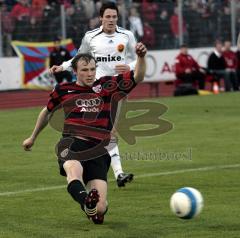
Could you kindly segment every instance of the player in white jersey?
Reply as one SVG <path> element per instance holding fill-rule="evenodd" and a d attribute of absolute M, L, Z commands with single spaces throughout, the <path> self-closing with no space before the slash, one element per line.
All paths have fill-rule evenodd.
<path fill-rule="evenodd" d="M 87 32 L 82 40 L 81 46 L 78 51 L 80 53 L 89 53 L 93 55 L 97 62 L 97 70 L 96 77 L 97 79 L 103 76 L 108 76 L 120 74 L 135 68 L 136 60 L 135 46 L 136 42 L 135 38 L 132 32 L 117 26 L 118 14 L 118 8 L 114 3 L 111 2 L 103 4 L 100 10 L 100 19 L 102 23 L 101 27 Z M 134 174 L 123 173 L 118 146 L 114 137 L 114 135 L 107 149 L 111 157 L 111 163 L 117 183 L 119 187 L 125 186 L 125 183 L 132 181 Z M 71 70 L 71 59 L 58 66 L 54 66 L 50 69 L 50 73 L 59 72 L 66 70 Z"/>

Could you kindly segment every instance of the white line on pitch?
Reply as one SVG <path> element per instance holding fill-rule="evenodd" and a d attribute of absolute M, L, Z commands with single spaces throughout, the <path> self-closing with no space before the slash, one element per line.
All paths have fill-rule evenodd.
<path fill-rule="evenodd" d="M 0 196 L 8 196 L 20 194 L 24 193 L 28 193 L 42 191 L 54 190 L 64 188 L 67 186 L 65 185 L 60 185 L 58 186 L 52 186 L 39 188 L 33 189 L 29 189 L 16 191 L 10 192 L 4 192 L 0 193 Z"/>
<path fill-rule="evenodd" d="M 224 169 L 239 168 L 240 166 L 240 164 L 234 164 L 230 165 L 224 165 L 214 166 L 202 167 L 198 168 L 186 169 L 170 171 L 154 173 L 144 174 L 137 176 L 133 177 L 136 178 L 142 178 L 149 177 L 162 176 L 176 174 L 184 173 L 189 172 L 193 172 L 198 171 L 196 172 L 203 171 L 207 171 L 220 169 Z M 0 196 L 8 196 L 26 193 L 36 192 L 43 191 L 54 190 L 59 189 L 66 188 L 66 185 L 61 185 L 57 186 L 52 186 L 39 188 L 33 189 L 29 189 L 16 191 L 10 192 L 4 192 L 0 193 Z M 116 181 L 112 179 L 108 181 L 112 182 L 114 181 Z"/>
<path fill-rule="evenodd" d="M 240 167 L 240 164 L 233 164 L 231 165 L 226 165 L 212 166 L 196 168 L 188 169 L 184 169 L 180 170 L 170 171 L 155 173 L 144 174 L 142 175 L 136 176 L 136 178 L 143 178 L 148 177 L 161 176 L 174 174 L 178 174 L 188 172 L 201 171 L 205 171 L 221 169 L 236 168 Z"/>

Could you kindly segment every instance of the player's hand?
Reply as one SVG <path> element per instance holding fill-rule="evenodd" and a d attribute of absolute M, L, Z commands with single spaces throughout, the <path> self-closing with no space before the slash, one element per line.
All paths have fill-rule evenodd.
<path fill-rule="evenodd" d="M 52 66 L 49 70 L 49 73 L 52 74 L 56 73 L 61 72 L 63 71 L 63 67 L 61 66 L 57 66 L 56 65 Z"/>
<path fill-rule="evenodd" d="M 130 71 L 130 66 L 125 64 L 120 64 L 115 66 L 115 70 L 117 74 L 122 74 L 126 72 Z"/>
<path fill-rule="evenodd" d="M 30 137 L 24 140 L 22 145 L 25 151 L 31 151 L 31 148 L 34 144 L 34 140 Z"/>
<path fill-rule="evenodd" d="M 147 52 L 147 48 L 146 47 L 143 43 L 140 42 L 136 44 L 136 53 L 140 58 L 141 56 L 141 58 L 145 56 Z"/>

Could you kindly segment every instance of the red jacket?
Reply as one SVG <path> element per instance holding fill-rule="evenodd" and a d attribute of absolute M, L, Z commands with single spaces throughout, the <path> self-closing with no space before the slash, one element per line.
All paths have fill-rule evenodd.
<path fill-rule="evenodd" d="M 144 29 L 144 35 L 142 39 L 142 41 L 146 46 L 150 47 L 154 47 L 156 42 L 156 36 L 153 28 L 149 25 L 148 24 L 144 24 L 143 31 Z"/>
<path fill-rule="evenodd" d="M 186 72 L 185 71 L 186 69 L 190 69 L 192 71 L 198 71 L 200 67 L 196 61 L 195 61 L 191 55 L 187 54 L 187 55 L 180 53 L 175 59 L 175 71 L 176 75 L 182 74 Z"/>
<path fill-rule="evenodd" d="M 11 17 L 16 20 L 21 20 L 21 18 L 26 16 L 29 17 L 30 15 L 30 8 L 27 6 L 23 5 L 19 3 L 15 5 L 14 6 L 10 14 L 10 18 Z"/>
<path fill-rule="evenodd" d="M 158 5 L 156 3 L 152 2 L 148 2 L 148 0 L 143 0 L 142 3 L 142 9 L 143 19 L 148 22 L 151 22 L 156 21 L 156 16 L 158 13 Z"/>
<path fill-rule="evenodd" d="M 233 51 L 229 50 L 230 51 L 224 51 L 223 54 L 226 64 L 226 68 L 228 69 L 232 69 L 236 70 L 237 69 L 238 61 L 236 55 Z"/>
<path fill-rule="evenodd" d="M 175 14 L 171 16 L 170 21 L 170 27 L 172 32 L 175 37 L 178 37 L 179 35 L 179 26 L 178 28 L 179 23 L 179 19 L 178 15 L 175 15 Z M 183 19 L 182 27 L 183 33 L 186 33 L 186 24 L 184 20 Z"/>

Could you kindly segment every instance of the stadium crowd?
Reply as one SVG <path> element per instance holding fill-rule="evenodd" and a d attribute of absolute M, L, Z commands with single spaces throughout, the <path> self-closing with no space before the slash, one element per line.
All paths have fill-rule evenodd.
<path fill-rule="evenodd" d="M 72 38 L 77 48 L 80 45 L 82 37 L 87 30 L 93 29 L 99 25 L 98 12 L 104 0 L 0 0 L 1 17 L 2 21 L 3 41 L 12 40 L 21 40 L 35 42 L 42 42 L 51 41 L 56 37 L 61 35 L 61 15 L 60 6 L 63 5 L 65 10 L 66 38 Z M 142 41 L 149 49 L 166 49 L 179 47 L 179 22 L 177 1 L 169 0 L 162 1 L 150 0 L 111 0 L 117 3 L 120 12 L 120 16 L 127 16 L 123 19 L 120 17 L 118 25 L 122 26 L 123 24 L 135 34 L 137 39 Z M 231 39 L 231 21 L 230 0 L 185 0 L 183 3 L 183 20 L 182 25 L 184 40 L 191 47 L 210 46 L 213 41 L 217 38 L 222 40 Z M 236 0 L 236 8 L 237 22 L 236 26 L 239 28 L 240 18 L 240 1 Z M 240 28 L 235 30 L 239 32 Z"/>

